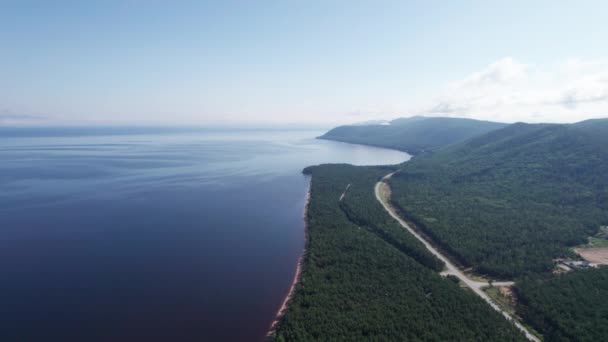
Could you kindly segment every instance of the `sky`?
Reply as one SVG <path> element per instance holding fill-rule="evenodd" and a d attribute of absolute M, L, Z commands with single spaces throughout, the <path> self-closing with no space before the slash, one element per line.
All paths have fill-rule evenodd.
<path fill-rule="evenodd" d="M 573 122 L 595 117 L 608 117 L 608 1 L 288 1 L 92 1 L 0 0 L 0 125 L 179 125 L 328 126 L 417 115 L 463 117 L 506 122 Z"/>

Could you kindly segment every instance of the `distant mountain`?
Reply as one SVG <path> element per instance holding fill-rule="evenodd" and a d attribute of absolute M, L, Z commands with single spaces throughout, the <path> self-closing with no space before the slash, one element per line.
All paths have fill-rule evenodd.
<path fill-rule="evenodd" d="M 359 122 L 351 125 L 354 126 L 362 126 L 381 125 L 389 125 L 390 123 L 390 121 L 382 120 L 371 120 L 369 121 Z"/>
<path fill-rule="evenodd" d="M 419 116 L 411 116 L 413 117 L 403 118 L 398 118 L 391 121 L 389 123 L 396 126 L 399 125 L 404 125 L 423 120 L 429 119 L 429 117 Z"/>
<path fill-rule="evenodd" d="M 551 270 L 553 258 L 571 254 L 567 247 L 583 243 L 602 226 L 608 223 L 608 119 L 586 121 L 575 124 L 529 124 L 517 123 L 455 145 L 448 146 L 415 158 L 404 165 L 404 170 L 393 179 L 393 199 L 403 212 L 466 266 L 472 266 L 480 272 L 497 276 L 510 277 L 532 272 L 542 272 Z"/>
<path fill-rule="evenodd" d="M 318 138 L 323 139 L 391 148 L 405 151 L 411 154 L 417 154 L 423 151 L 463 141 L 506 126 L 507 124 L 469 119 L 415 116 L 410 118 L 402 118 L 391 121 L 389 125 L 355 125 L 341 126 L 333 129 Z"/>

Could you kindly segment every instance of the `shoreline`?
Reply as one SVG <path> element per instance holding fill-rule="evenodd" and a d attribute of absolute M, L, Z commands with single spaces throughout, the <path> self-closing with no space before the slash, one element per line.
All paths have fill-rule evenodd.
<path fill-rule="evenodd" d="M 308 240 L 308 221 L 307 217 L 311 194 L 311 185 L 312 179 L 311 177 L 308 187 L 303 213 L 305 237 L 305 244 L 298 260 L 294 276 L 290 287 L 279 309 L 278 309 L 266 335 L 267 341 L 274 333 L 279 323 L 285 314 L 289 306 L 289 303 L 295 294 L 295 290 L 301 279 L 304 258 L 307 250 Z"/>

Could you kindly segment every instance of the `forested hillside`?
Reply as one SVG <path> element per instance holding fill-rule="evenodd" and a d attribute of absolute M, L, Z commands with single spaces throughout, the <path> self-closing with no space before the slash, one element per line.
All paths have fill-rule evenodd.
<path fill-rule="evenodd" d="M 597 270 L 589 270 L 573 272 L 568 274 L 553 276 L 549 279 L 535 278 L 524 279 L 517 284 L 519 303 L 518 308 L 519 314 L 542 333 L 547 341 L 605 341 L 608 337 L 608 267 L 604 267 Z"/>
<path fill-rule="evenodd" d="M 423 151 L 459 142 L 506 126 L 506 124 L 468 119 L 454 118 L 426 117 L 416 116 L 415 117 L 392 120 L 389 125 L 362 125 L 340 126 L 329 131 L 319 138 L 331 140 L 390 148 L 405 151 L 411 154 L 417 154 Z"/>
<path fill-rule="evenodd" d="M 403 171 L 392 178 L 393 200 L 409 219 L 413 221 L 462 264 L 475 267 L 477 271 L 499 277 L 514 277 L 530 272 L 542 272 L 551 270 L 553 257 L 570 254 L 566 247 L 582 243 L 602 225 L 608 224 L 608 126 L 608 120 L 594 120 L 571 125 L 540 125 L 514 124 L 467 141 L 418 156 L 404 165 Z"/>
<path fill-rule="evenodd" d="M 348 189 L 347 195 L 340 204 L 341 210 L 346 214 L 350 221 L 361 227 L 364 227 L 386 242 L 423 265 L 436 271 L 442 271 L 445 265 L 429 251 L 426 248 L 422 243 L 409 233 L 395 220 L 387 214 L 381 203 L 376 200 L 373 190 L 376 182 L 382 177 L 392 170 L 379 167 L 377 168 L 368 168 L 367 172 L 359 172 L 355 182 L 351 183 Z"/>
<path fill-rule="evenodd" d="M 359 340 L 432 341 L 506 341 L 525 340 L 519 331 L 481 299 L 435 272 L 442 266 L 421 245 L 403 230 L 396 230 L 378 208 L 373 191 L 375 182 L 390 170 L 385 168 L 357 167 L 346 165 L 326 165 L 306 169 L 312 174 L 311 197 L 307 215 L 308 223 L 308 244 L 301 281 L 285 315 L 280 322 L 273 337 L 275 341 Z M 338 200 L 348 185 L 352 184 L 343 200 Z"/>

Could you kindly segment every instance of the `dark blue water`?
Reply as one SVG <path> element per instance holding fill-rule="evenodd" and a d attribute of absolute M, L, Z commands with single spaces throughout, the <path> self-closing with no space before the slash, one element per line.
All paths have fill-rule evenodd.
<path fill-rule="evenodd" d="M 320 132 L 195 133 L 151 135 L 0 137 L 0 341 L 253 341 L 262 339 L 291 283 L 297 260 L 304 244 L 303 209 L 309 180 L 300 173 L 304 166 L 326 162 L 345 162 L 357 164 L 392 164 L 405 160 L 408 155 L 394 151 L 311 139 Z"/>

